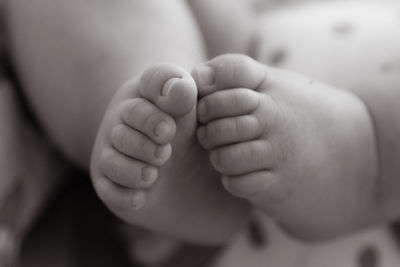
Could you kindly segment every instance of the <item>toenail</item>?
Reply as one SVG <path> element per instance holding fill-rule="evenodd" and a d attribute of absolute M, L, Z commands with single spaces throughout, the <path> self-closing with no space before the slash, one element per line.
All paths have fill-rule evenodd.
<path fill-rule="evenodd" d="M 195 72 L 197 76 L 198 80 L 198 81 L 200 84 L 205 86 L 214 84 L 215 80 L 215 73 L 214 69 L 209 66 L 205 65 L 197 68 L 196 68 Z"/>
<path fill-rule="evenodd" d="M 168 95 L 170 91 L 176 83 L 177 82 L 181 80 L 181 78 L 175 78 L 177 77 L 169 79 L 167 82 L 166 81 L 161 91 L 161 95 L 164 96 Z"/>
<path fill-rule="evenodd" d="M 154 134 L 158 137 L 167 136 L 170 130 L 170 126 L 168 124 L 166 120 L 163 120 L 159 122 L 154 131 Z"/>
<path fill-rule="evenodd" d="M 203 117 L 206 113 L 206 106 L 204 102 L 205 101 L 201 101 L 198 106 L 198 115 Z"/>
<path fill-rule="evenodd" d="M 199 127 L 197 131 L 198 138 L 203 140 L 204 139 L 206 138 L 206 132 L 205 127 Z"/>
<path fill-rule="evenodd" d="M 145 205 L 145 193 L 142 191 L 134 191 L 133 193 L 132 191 L 131 202 L 132 200 L 131 205 L 132 209 L 137 210 L 141 208 Z"/>
<path fill-rule="evenodd" d="M 157 179 L 157 169 L 153 167 L 147 166 L 142 169 L 142 180 L 151 184 L 152 183 Z"/>
<path fill-rule="evenodd" d="M 155 151 L 155 157 L 159 159 L 163 159 L 167 158 L 167 157 L 169 153 L 169 146 L 167 145 L 162 145 L 164 146 L 159 146 Z"/>

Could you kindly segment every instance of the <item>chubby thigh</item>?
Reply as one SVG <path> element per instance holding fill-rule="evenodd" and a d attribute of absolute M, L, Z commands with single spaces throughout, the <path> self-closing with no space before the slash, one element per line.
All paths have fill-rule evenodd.
<path fill-rule="evenodd" d="M 117 89 L 134 75 L 138 75 L 148 67 L 160 62 L 170 62 L 189 68 L 204 60 L 201 37 L 196 27 L 194 19 L 184 1 L 176 0 L 166 2 L 153 0 L 122 0 L 118 1 L 96 0 L 83 1 L 43 0 L 35 1 L 13 0 L 8 5 L 8 30 L 12 47 L 14 63 L 29 103 L 46 131 L 66 155 L 84 167 L 88 165 L 93 142 L 102 117 L 111 98 Z"/>
<path fill-rule="evenodd" d="M 303 73 L 312 77 L 345 89 L 350 89 L 372 81 L 393 79 L 400 74 L 400 1 L 328 1 L 314 2 L 308 1 L 298 5 L 291 5 L 273 10 L 261 15 L 258 21 L 253 53 L 256 58 L 263 63 Z"/>

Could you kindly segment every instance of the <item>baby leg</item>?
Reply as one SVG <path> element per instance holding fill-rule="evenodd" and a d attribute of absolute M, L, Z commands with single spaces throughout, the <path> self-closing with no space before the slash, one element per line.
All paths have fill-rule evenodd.
<path fill-rule="evenodd" d="M 213 57 L 227 53 L 239 53 L 248 54 L 249 52 L 255 27 L 254 26 L 256 16 L 253 11 L 254 1 L 244 0 L 236 0 L 234 6 L 230 0 L 220 0 L 216 1 L 212 0 L 189 0 L 190 5 L 197 20 L 204 37 L 207 48 L 208 56 Z"/>

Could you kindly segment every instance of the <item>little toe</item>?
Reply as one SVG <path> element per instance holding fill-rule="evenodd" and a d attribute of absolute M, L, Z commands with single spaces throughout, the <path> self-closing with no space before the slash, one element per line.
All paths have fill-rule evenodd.
<path fill-rule="evenodd" d="M 112 129 L 111 136 L 111 142 L 114 147 L 120 152 L 130 157 L 144 162 L 156 166 L 162 166 L 170 158 L 171 154 L 171 146 L 169 143 L 164 145 L 159 145 L 151 140 L 147 137 L 141 133 L 122 124 L 116 126 Z"/>
<path fill-rule="evenodd" d="M 253 140 L 261 135 L 263 131 L 263 128 L 257 118 L 251 115 L 245 115 L 243 116 L 231 117 L 217 120 L 209 123 L 204 126 L 198 128 L 197 133 L 198 139 L 200 144 L 207 150 L 214 149 L 218 147 L 241 142 Z"/>
<path fill-rule="evenodd" d="M 180 67 L 172 64 L 159 64 L 148 69 L 142 76 L 139 82 L 139 89 L 140 95 L 154 104 L 162 110 L 176 118 L 184 116 L 194 108 L 197 100 L 197 90 L 195 82 L 187 71 Z"/>
<path fill-rule="evenodd" d="M 144 134 L 155 142 L 159 144 L 166 144 L 172 140 L 175 135 L 176 131 L 176 124 L 174 119 L 169 115 L 145 99 L 143 98 L 133 98 L 135 99 L 130 99 L 125 102 L 122 108 L 121 115 L 123 122 L 132 128 L 137 130 Z"/>
<path fill-rule="evenodd" d="M 259 97 L 259 93 L 249 89 L 240 88 L 228 90 L 218 91 L 204 97 L 199 101 L 197 112 L 199 121 L 202 123 L 207 123 L 213 120 L 219 119 L 225 117 L 229 117 L 249 114 L 257 109 L 260 101 Z"/>
<path fill-rule="evenodd" d="M 156 167 L 134 159 L 126 157 L 126 156 L 113 149 L 108 149 L 103 152 L 100 159 L 99 172 L 100 170 L 101 175 L 107 178 L 117 184 L 126 188 L 137 189 L 145 189 L 151 187 L 155 182 L 158 178 L 158 170 Z"/>
<path fill-rule="evenodd" d="M 99 197 L 111 210 L 116 211 L 124 212 L 128 210 L 137 210 L 145 206 L 147 199 L 147 195 L 146 191 L 142 190 L 136 190 L 125 188 L 111 181 L 104 177 L 101 177 L 94 182 L 95 189 Z"/>
<path fill-rule="evenodd" d="M 271 169 L 277 164 L 277 157 L 273 148 L 269 142 L 258 140 L 251 141 L 230 145 L 212 150 L 210 154 L 210 160 L 215 169 L 224 175 L 239 175 L 260 170 Z"/>
<path fill-rule="evenodd" d="M 261 64 L 247 56 L 236 54 L 228 54 L 226 55 L 219 56 L 204 64 L 193 69 L 192 75 L 195 80 L 198 87 L 199 94 L 202 96 L 207 95 L 213 92 L 220 90 L 235 88 L 246 88 L 256 90 L 265 79 L 266 70 L 264 65 Z"/>
<path fill-rule="evenodd" d="M 222 176 L 222 182 L 226 190 L 232 194 L 238 197 L 244 198 L 250 201 L 257 206 L 263 208 L 268 205 L 275 204 L 284 199 L 289 193 L 289 188 L 283 183 L 278 178 L 274 173 L 267 170 L 263 170 L 259 171 L 253 172 L 247 174 L 235 176 Z"/>

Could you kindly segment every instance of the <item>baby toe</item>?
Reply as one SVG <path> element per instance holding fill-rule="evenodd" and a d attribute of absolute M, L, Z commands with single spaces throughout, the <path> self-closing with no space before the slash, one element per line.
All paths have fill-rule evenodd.
<path fill-rule="evenodd" d="M 255 140 L 253 141 L 246 142 L 225 146 L 211 151 L 210 156 L 211 162 L 216 169 L 217 170 L 224 175 L 239 175 L 259 170 L 269 169 L 276 164 L 276 157 L 269 142 L 266 142 L 262 140 Z"/>
<path fill-rule="evenodd" d="M 209 150 L 218 147 L 235 143 L 253 140 L 258 137 L 262 134 L 262 128 L 259 123 L 258 119 L 250 115 L 241 116 L 221 119 L 209 123 L 204 126 L 198 128 L 197 133 L 198 139 L 200 143 L 205 149 Z"/>
<path fill-rule="evenodd" d="M 276 184 L 276 178 L 272 172 L 266 170 L 262 170 L 241 175 L 233 176 L 222 176 L 222 182 L 226 190 L 232 194 L 238 197 L 244 198 L 251 201 L 255 202 L 262 201 L 267 199 L 271 192 L 271 187 L 274 187 Z M 254 203 L 258 205 L 262 203 Z M 278 198 L 278 195 L 275 196 Z"/>
<path fill-rule="evenodd" d="M 258 107 L 259 103 L 259 93 L 252 90 L 241 88 L 228 90 L 218 91 L 202 98 L 199 102 L 197 111 L 198 113 L 198 118 L 201 123 L 206 123 L 220 118 L 227 117 L 237 116 L 242 115 L 249 114 L 254 111 Z"/>
<path fill-rule="evenodd" d="M 141 98 L 137 98 L 133 99 L 130 99 L 125 102 L 122 108 L 121 115 L 123 122 L 132 128 L 137 130 L 144 134 L 155 142 L 159 144 L 165 144 L 171 141 L 175 135 L 176 131 L 176 124 L 174 119 L 169 115 L 145 99 Z"/>
<path fill-rule="evenodd" d="M 246 174 L 233 176 L 223 176 L 222 181 L 224 188 L 234 196 L 247 199 L 249 201 L 254 205 L 270 214 L 276 212 L 276 208 L 281 204 L 286 201 L 293 191 L 289 183 L 284 179 L 272 171 L 266 170 L 261 170 L 259 171 L 251 172 Z"/>
<path fill-rule="evenodd" d="M 256 90 L 265 79 L 265 67 L 261 64 L 247 56 L 236 54 L 228 54 L 226 55 L 219 56 L 204 64 L 193 69 L 192 75 L 196 82 L 200 95 L 204 96 L 216 91 L 233 88 L 246 88 Z"/>
<path fill-rule="evenodd" d="M 146 192 L 142 190 L 134 190 L 125 188 L 117 184 L 106 178 L 102 177 L 94 181 L 95 190 L 99 197 L 112 211 L 117 212 L 125 212 L 131 210 L 137 210 L 145 206 L 147 198 Z"/>
<path fill-rule="evenodd" d="M 109 179 L 115 183 L 122 186 L 126 188 L 137 189 L 143 189 L 148 188 L 154 184 L 158 177 L 158 169 L 153 166 L 137 160 L 127 157 L 124 155 L 113 149 L 108 149 L 103 152 L 100 159 L 99 172 L 100 170 L 101 175 Z"/>
<path fill-rule="evenodd" d="M 184 116 L 192 110 L 196 103 L 197 99 L 197 90 L 196 85 L 188 72 L 181 67 L 171 64 L 159 64 L 148 69 L 142 76 L 139 82 L 139 91 L 142 97 L 148 100 L 165 112 L 176 118 Z"/>
<path fill-rule="evenodd" d="M 111 135 L 111 142 L 114 147 L 120 152 L 130 157 L 144 162 L 152 165 L 159 166 L 163 165 L 171 156 L 171 144 L 159 145 L 151 140 L 147 137 L 141 133 L 126 126 L 127 125 L 120 124 L 113 128 Z"/>

